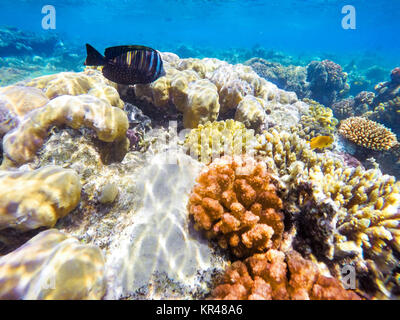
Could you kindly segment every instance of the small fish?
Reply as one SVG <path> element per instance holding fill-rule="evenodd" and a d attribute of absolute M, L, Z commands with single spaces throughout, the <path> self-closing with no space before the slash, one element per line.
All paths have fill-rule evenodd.
<path fill-rule="evenodd" d="M 165 75 L 165 71 L 163 67 L 163 62 L 159 52 L 149 47 L 135 45 L 129 46 L 120 46 L 107 48 L 105 51 L 105 56 L 103 56 L 94 48 L 90 45 L 86 43 L 87 55 L 85 63 L 86 66 L 103 66 L 102 72 L 105 77 L 115 83 L 129 85 L 151 83 L 160 77 Z"/>
<path fill-rule="evenodd" d="M 318 136 L 313 138 L 309 141 L 307 141 L 310 145 L 311 149 L 317 149 L 315 148 L 322 149 L 328 147 L 333 143 L 334 139 L 330 136 Z"/>

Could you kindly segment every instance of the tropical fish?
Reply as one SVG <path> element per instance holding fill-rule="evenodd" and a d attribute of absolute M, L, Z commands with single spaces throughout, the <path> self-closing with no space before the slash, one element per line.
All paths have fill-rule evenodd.
<path fill-rule="evenodd" d="M 129 85 L 151 83 L 160 77 L 165 75 L 165 71 L 163 67 L 163 62 L 159 52 L 149 47 L 135 45 L 110 47 L 105 50 L 105 56 L 103 56 L 94 48 L 90 45 L 86 43 L 87 55 L 85 63 L 86 66 L 103 66 L 102 72 L 105 77 L 115 83 Z"/>
<path fill-rule="evenodd" d="M 313 138 L 309 141 L 308 142 L 310 145 L 311 149 L 317 149 L 315 148 L 322 149 L 328 147 L 333 143 L 334 139 L 330 136 L 318 136 Z"/>

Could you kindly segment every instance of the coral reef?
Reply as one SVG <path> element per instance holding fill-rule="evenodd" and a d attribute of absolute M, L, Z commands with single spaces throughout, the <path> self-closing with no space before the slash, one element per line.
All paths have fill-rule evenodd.
<path fill-rule="evenodd" d="M 351 117 L 355 116 L 355 99 L 351 98 L 347 98 L 336 102 L 332 105 L 332 109 L 336 118 L 340 120 Z"/>
<path fill-rule="evenodd" d="M 212 299 L 245 300 L 360 300 L 360 297 L 352 291 L 345 290 L 337 279 L 323 275 L 319 272 L 318 267 L 309 260 L 304 259 L 297 251 L 290 251 L 286 253 L 281 251 L 270 249 L 266 253 L 258 254 L 248 258 L 244 262 L 238 261 L 234 262 L 227 270 L 220 284 L 212 291 Z"/>
<path fill-rule="evenodd" d="M 42 226 L 53 227 L 59 218 L 63 217 L 73 210 L 78 204 L 81 194 L 81 186 L 78 175 L 74 171 L 55 166 L 47 166 L 34 171 L 6 171 L 0 172 L 0 180 L 2 187 L 0 191 L 0 229 L 9 228 L 15 228 L 21 230 L 25 230 L 34 229 Z"/>
<path fill-rule="evenodd" d="M 65 300 L 100 299 L 105 294 L 106 286 L 104 275 L 104 259 L 100 250 L 96 246 L 83 245 L 76 239 L 54 229 L 51 229 L 40 233 L 16 250 L 0 258 L 0 299 L 53 300 Z"/>
<path fill-rule="evenodd" d="M 90 95 L 85 95 L 73 96 L 63 95 L 52 100 L 43 107 L 34 110 L 25 116 L 17 128 L 5 136 L 3 140 L 3 148 L 6 159 L 15 164 L 22 164 L 32 160 L 43 143 L 48 134 L 48 130 L 53 126 L 67 125 L 75 129 L 85 126 L 93 129 L 100 140 L 107 142 L 126 140 L 126 132 L 129 126 L 126 114 L 120 109 L 112 106 L 105 100 L 99 99 Z"/>
<path fill-rule="evenodd" d="M 255 96 L 247 95 L 238 105 L 235 114 L 235 120 L 241 122 L 248 128 L 253 129 L 258 132 L 262 132 L 266 125 L 266 120 L 267 116 L 264 107 L 264 101 L 261 99 L 253 97 Z"/>
<path fill-rule="evenodd" d="M 251 153 L 253 148 L 256 146 L 256 138 L 252 129 L 247 129 L 243 123 L 229 119 L 230 120 L 215 122 L 208 122 L 203 125 L 199 125 L 196 129 L 192 129 L 185 138 L 184 146 L 192 157 L 203 163 L 208 163 L 212 161 L 212 159 L 218 158 L 224 155 L 240 155 L 244 153 Z"/>
<path fill-rule="evenodd" d="M 394 146 L 398 144 L 397 138 L 391 131 L 391 130 L 380 124 L 362 117 L 351 117 L 341 121 L 339 128 L 339 133 L 352 142 L 362 147 L 371 149 L 376 150 L 389 150 Z"/>
<path fill-rule="evenodd" d="M 398 209 L 400 204 L 399 183 L 392 177 L 382 174 L 379 169 L 366 170 L 361 167 L 354 168 L 346 167 L 341 159 L 332 154 L 317 154 L 311 150 L 307 143 L 296 134 L 273 129 L 260 137 L 259 156 L 264 160 L 271 172 L 279 176 L 279 192 L 285 211 L 291 213 L 298 229 L 297 246 L 301 252 L 312 252 L 319 258 L 329 262 L 332 266 L 331 271 L 340 278 L 340 268 L 348 264 L 353 264 L 361 279 L 358 287 L 369 296 L 378 295 L 379 291 L 383 296 L 390 297 L 398 292 L 397 274 L 399 243 L 398 235 L 399 223 Z"/>
<path fill-rule="evenodd" d="M 262 252 L 272 247 L 278 247 L 282 237 L 284 225 L 283 224 L 282 201 L 276 194 L 276 189 L 272 182 L 264 163 L 256 163 L 250 158 L 232 157 L 223 157 L 214 161 L 197 179 L 198 183 L 194 188 L 189 200 L 188 207 L 190 215 L 194 218 L 196 228 L 205 230 L 208 238 L 216 238 L 220 247 L 225 249 L 229 247 L 235 256 L 240 257 L 248 256 L 257 252 Z"/>
<path fill-rule="evenodd" d="M 307 99 L 302 100 L 309 105 L 309 109 L 305 112 L 303 112 L 300 122 L 297 126 L 298 130 L 298 134 L 303 138 L 311 139 L 315 137 L 320 135 L 324 135 L 331 136 L 334 132 L 338 121 L 333 115 L 332 109 L 325 107 L 317 102 L 313 100 Z"/>
<path fill-rule="evenodd" d="M 299 66 L 295 66 L 291 65 L 286 67 L 279 63 L 273 62 L 268 61 L 261 58 L 252 58 L 243 64 L 251 66 L 254 71 L 261 77 L 273 83 L 283 90 L 295 92 L 298 98 L 301 99 L 308 98 L 311 93 L 309 89 L 309 84 L 306 80 L 307 76 L 307 71 L 305 67 Z"/>
<path fill-rule="evenodd" d="M 311 98 L 325 105 L 330 106 L 345 95 L 348 91 L 350 87 L 347 83 L 347 74 L 343 72 L 341 66 L 329 60 L 324 60 L 322 61 L 312 61 L 307 67 L 307 80 L 310 84 L 310 89 L 312 93 L 310 98 Z"/>
<path fill-rule="evenodd" d="M 151 84 L 143 85 L 135 85 L 133 92 L 120 87 L 120 93 L 124 100 L 129 101 L 145 109 L 149 107 L 145 104 L 149 104 L 162 112 L 175 108 L 183 114 L 183 123 L 185 128 L 194 128 L 209 121 L 213 121 L 221 117 L 232 117 L 241 101 L 247 96 L 253 96 L 264 101 L 264 108 L 269 108 L 270 113 L 280 112 L 284 105 L 294 104 L 297 100 L 295 93 L 289 93 L 279 89 L 273 84 L 261 78 L 248 66 L 240 65 L 230 65 L 223 61 L 207 58 L 201 59 L 180 59 L 175 55 L 163 52 L 162 56 L 165 63 L 166 76 L 160 78 Z"/>

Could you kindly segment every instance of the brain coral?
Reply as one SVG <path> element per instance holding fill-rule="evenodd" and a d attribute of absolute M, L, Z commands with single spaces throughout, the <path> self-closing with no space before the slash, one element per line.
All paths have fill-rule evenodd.
<path fill-rule="evenodd" d="M 358 300 L 361 298 L 352 291 L 345 290 L 337 279 L 323 275 L 318 271 L 318 267 L 309 260 L 304 259 L 298 252 L 292 251 L 285 253 L 281 251 L 270 249 L 266 253 L 256 254 L 248 258 L 244 262 L 238 261 L 234 262 L 224 275 L 221 283 L 213 291 L 211 296 L 215 299 L 240 300 L 342 300 Z"/>
<path fill-rule="evenodd" d="M 105 292 L 104 259 L 99 248 L 93 246 L 80 244 L 77 239 L 67 236 L 54 228 L 40 233 L 16 250 L 0 258 L 0 299 L 55 300 L 64 299 L 69 300 L 74 299 L 78 300 L 87 299 L 101 299 Z"/>
<path fill-rule="evenodd" d="M 275 187 L 272 183 L 265 164 L 256 162 L 251 158 L 233 157 L 223 157 L 214 161 L 197 179 L 198 183 L 193 190 L 188 203 L 189 213 L 193 216 L 196 228 L 205 230 L 208 238 L 217 238 L 219 245 L 223 248 L 229 248 L 238 257 L 248 256 L 256 252 L 262 252 L 270 248 L 279 246 L 282 236 L 284 227 L 283 223 L 282 202 L 276 193 Z"/>
<path fill-rule="evenodd" d="M 371 149 L 376 150 L 389 150 L 394 146 L 398 144 L 397 138 L 391 131 L 391 130 L 380 124 L 371 120 L 366 119 L 362 117 L 351 117 L 340 122 L 339 133 L 347 139 L 360 146 Z"/>
<path fill-rule="evenodd" d="M 199 125 L 196 129 L 192 129 L 185 138 L 185 146 L 190 154 L 199 161 L 205 163 L 211 162 L 213 158 L 218 158 L 223 155 L 240 155 L 244 153 L 250 153 L 256 144 L 256 139 L 254 135 L 254 131 L 245 127 L 243 123 L 229 119 L 230 120 L 215 122 L 208 122 L 203 125 Z"/>
<path fill-rule="evenodd" d="M 235 120 L 244 123 L 247 128 L 251 128 L 255 130 L 260 132 L 265 128 L 265 124 L 267 116 L 265 111 L 264 102 L 261 98 L 256 98 L 252 95 L 248 95 L 238 104 L 235 115 Z"/>
<path fill-rule="evenodd" d="M 21 230 L 25 230 L 34 229 L 42 226 L 53 227 L 59 218 L 63 217 L 75 208 L 80 200 L 81 190 L 81 186 L 78 175 L 72 170 L 54 166 L 48 166 L 32 171 L 22 172 L 16 171 L 10 172 L 4 171 L 0 172 L 0 185 L 2 186 L 0 190 L 0 229 L 12 227 Z"/>
<path fill-rule="evenodd" d="M 124 105 L 116 89 L 116 84 L 115 84 L 103 77 L 101 72 L 97 70 L 88 68 L 83 72 L 78 73 L 70 72 L 64 72 L 37 78 L 22 84 L 29 87 L 34 87 L 42 90 L 50 100 L 62 95 L 72 95 L 74 96 L 84 94 L 92 94 L 97 97 L 107 100 L 111 105 L 122 109 Z"/>
<path fill-rule="evenodd" d="M 48 134 L 48 129 L 54 126 L 66 125 L 76 129 L 83 127 L 88 127 L 94 129 L 99 139 L 106 142 L 111 142 L 115 140 L 119 140 L 126 139 L 126 132 L 129 126 L 128 120 L 126 114 L 120 109 L 112 106 L 107 102 L 90 95 L 71 96 L 65 95 L 54 99 L 44 106 L 34 110 L 27 114 L 16 129 L 6 135 L 3 140 L 3 147 L 5 158 L 15 164 L 21 164 L 32 161 L 38 149 L 42 146 L 44 141 Z"/>

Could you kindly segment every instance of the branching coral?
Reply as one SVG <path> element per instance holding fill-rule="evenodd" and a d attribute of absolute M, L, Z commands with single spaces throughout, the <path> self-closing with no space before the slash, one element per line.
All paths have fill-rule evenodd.
<path fill-rule="evenodd" d="M 345 290 L 337 279 L 322 275 L 318 270 L 317 266 L 310 261 L 305 259 L 296 251 L 292 251 L 285 253 L 277 250 L 271 249 L 265 253 L 257 254 L 248 258 L 244 262 L 238 261 L 234 262 L 231 267 L 227 270 L 222 280 L 222 284 L 218 285 L 212 292 L 213 299 L 258 300 L 358 300 L 361 298 L 352 291 Z"/>
<path fill-rule="evenodd" d="M 278 247 L 282 237 L 284 227 L 283 222 L 283 213 L 279 212 L 282 207 L 282 201 L 276 194 L 275 187 L 272 183 L 265 164 L 255 162 L 252 158 L 230 157 L 224 157 L 215 161 L 197 179 L 198 183 L 194 188 L 189 200 L 188 208 L 195 221 L 195 226 L 199 229 L 205 230 L 208 238 L 217 238 L 219 245 L 223 248 L 230 248 L 237 257 L 248 256 L 256 252 L 262 252 L 272 247 Z"/>
<path fill-rule="evenodd" d="M 338 122 L 338 121 L 333 115 L 332 109 L 325 107 L 313 100 L 307 99 L 302 100 L 310 106 L 307 114 L 301 117 L 301 125 L 303 129 L 308 135 L 308 140 L 318 135 L 332 135 Z"/>
<path fill-rule="evenodd" d="M 101 299 L 105 292 L 104 259 L 100 249 L 94 246 L 83 245 L 75 238 L 67 236 L 54 228 L 40 233 L 16 250 L 0 258 L 0 299 L 29 299 L 45 300 L 74 299 L 78 300 L 85 299 Z"/>
<path fill-rule="evenodd" d="M 346 167 L 341 160 L 323 154 L 319 155 L 309 149 L 305 141 L 301 139 L 294 133 L 279 132 L 274 129 L 260 137 L 259 153 L 273 173 L 279 174 L 280 194 L 286 211 L 294 214 L 300 236 L 297 240 L 302 238 L 319 258 L 332 260 L 339 270 L 344 264 L 353 263 L 358 271 L 364 278 L 363 289 L 374 294 L 380 290 L 387 296 L 391 295 L 390 290 L 397 291 L 399 286 L 396 282 L 396 268 L 399 262 L 399 228 L 400 184 L 392 177 L 384 175 L 377 169 L 366 171 L 360 167 L 354 168 Z M 371 284 L 376 289 L 371 289 Z"/>
<path fill-rule="evenodd" d="M 215 122 L 208 122 L 203 125 L 199 125 L 196 129 L 192 129 L 186 137 L 185 140 L 185 146 L 191 155 L 201 162 L 208 163 L 214 158 L 218 158 L 223 155 L 240 155 L 244 153 L 250 153 L 256 145 L 256 140 L 253 129 L 246 129 L 243 123 L 229 119 L 230 120 Z"/>
<path fill-rule="evenodd" d="M 0 172 L 0 215 L 0 229 L 9 228 L 15 228 L 21 230 L 25 230 L 34 229 L 42 226 L 53 227 L 58 219 L 65 216 L 76 207 L 79 202 L 81 193 L 81 186 L 78 175 L 72 170 L 64 169 L 54 166 L 47 166 L 34 171 L 18 172 Z"/>
<path fill-rule="evenodd" d="M 48 134 L 48 129 L 53 126 L 57 126 L 66 125 L 76 129 L 83 127 L 88 127 L 94 129 L 99 139 L 103 141 L 110 142 L 117 140 L 126 140 L 126 132 L 129 126 L 127 116 L 121 109 L 111 106 L 105 101 L 94 97 L 90 95 L 70 96 L 65 95 L 52 100 L 42 108 L 36 109 L 26 115 L 17 128 L 5 136 L 3 142 L 3 147 L 6 158 L 15 164 L 22 164 L 31 161 L 34 157 L 38 149 L 42 146 L 44 141 Z"/>
<path fill-rule="evenodd" d="M 376 150 L 389 150 L 394 146 L 398 144 L 397 138 L 391 131 L 391 130 L 380 124 L 376 122 L 366 119 L 362 117 L 351 117 L 347 119 L 342 121 L 339 128 L 339 133 L 349 140 L 360 146 L 371 149 Z"/>

